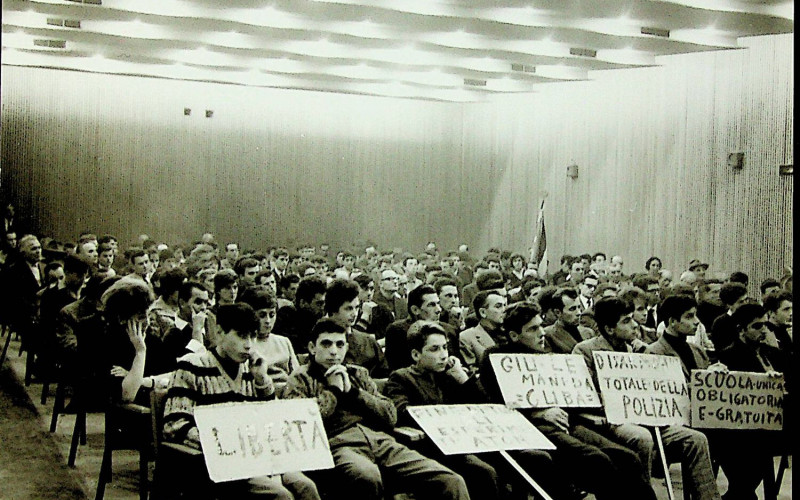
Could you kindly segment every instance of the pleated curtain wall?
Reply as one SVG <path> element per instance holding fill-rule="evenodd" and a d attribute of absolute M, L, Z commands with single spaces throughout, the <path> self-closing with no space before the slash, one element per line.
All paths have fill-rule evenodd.
<path fill-rule="evenodd" d="M 656 67 L 590 73 L 592 81 L 541 85 L 536 93 L 495 98 L 488 102 L 459 104 L 270 89 L 2 66 L 2 192 L 28 214 L 34 230 L 64 240 L 75 239 L 80 231 L 113 232 L 127 244 L 142 232 L 169 243 L 197 239 L 204 230 L 253 248 L 310 241 L 344 248 L 371 240 L 383 247 L 403 247 L 418 251 L 431 239 L 447 250 L 465 241 L 479 254 L 494 245 L 522 252 L 530 246 L 540 199 L 547 192 L 546 215 L 549 254 L 554 261 L 562 254 L 601 251 L 626 257 L 625 272 L 641 271 L 648 256 L 660 255 L 666 267 L 680 273 L 693 257 L 710 262 L 713 272 L 746 271 L 756 291 L 760 279 L 779 276 L 792 259 L 792 216 L 793 176 L 779 176 L 779 165 L 793 163 L 793 34 L 739 39 L 744 49 L 660 57 Z M 743 169 L 729 168 L 726 157 L 733 152 L 744 152 Z M 578 165 L 577 179 L 566 177 L 568 165 Z"/>

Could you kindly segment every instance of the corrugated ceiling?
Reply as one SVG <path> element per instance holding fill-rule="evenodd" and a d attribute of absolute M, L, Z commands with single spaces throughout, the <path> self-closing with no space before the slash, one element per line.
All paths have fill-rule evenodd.
<path fill-rule="evenodd" d="M 658 56 L 701 51 L 739 48 L 738 37 L 793 32 L 794 5 L 792 1 L 702 0 L 647 1 L 643 0 L 449 0 L 319 0 L 315 1 L 199 0 L 3 0 L 2 64 L 260 86 L 464 102 L 481 101 L 495 93 L 534 92 L 540 85 L 552 82 L 591 79 L 591 71 L 658 65 Z"/>

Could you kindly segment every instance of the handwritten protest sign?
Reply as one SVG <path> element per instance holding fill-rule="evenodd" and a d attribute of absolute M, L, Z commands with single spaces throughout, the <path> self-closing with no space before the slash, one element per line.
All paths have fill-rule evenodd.
<path fill-rule="evenodd" d="M 553 444 L 521 414 L 502 405 L 492 404 L 474 405 L 436 405 L 408 407 L 408 411 L 422 429 L 446 455 L 522 449 L 556 449 Z"/>
<path fill-rule="evenodd" d="M 583 357 L 579 355 L 563 354 L 490 354 L 490 360 L 506 404 L 513 408 L 540 408 L 556 406 L 563 407 L 598 407 L 602 405 Z"/>
<path fill-rule="evenodd" d="M 227 481 L 288 472 L 330 468 L 334 465 L 316 401 L 311 399 L 295 399 L 263 402 L 221 404 L 195 407 L 194 414 L 199 432 L 203 452 L 210 478 L 216 482 Z"/>
<path fill-rule="evenodd" d="M 753 429 L 781 430 L 783 426 L 783 404 L 785 384 L 783 376 L 771 377 L 762 373 L 740 372 L 716 372 L 705 370 L 693 370 L 691 374 L 692 401 L 691 408 L 691 425 L 696 428 Z"/>
<path fill-rule="evenodd" d="M 596 350 L 593 354 L 598 378 L 598 385 L 603 398 L 606 415 L 608 422 L 614 424 L 630 423 L 656 426 L 689 424 L 689 395 L 679 358 L 675 357 L 647 354 L 622 353 Z"/>

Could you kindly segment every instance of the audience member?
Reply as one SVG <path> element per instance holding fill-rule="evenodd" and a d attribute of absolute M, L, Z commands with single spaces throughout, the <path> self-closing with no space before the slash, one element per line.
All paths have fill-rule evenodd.
<path fill-rule="evenodd" d="M 547 301 L 547 306 L 551 307 L 556 320 L 554 324 L 545 328 L 545 337 L 552 352 L 570 354 L 577 343 L 595 336 L 595 332 L 590 328 L 580 325 L 580 309 L 577 292 L 570 288 L 561 288 L 554 293 L 551 301 Z"/>
<path fill-rule="evenodd" d="M 242 303 L 221 306 L 219 310 L 218 323 L 220 332 L 218 345 L 212 350 L 188 354 L 180 359 L 170 382 L 164 413 L 164 440 L 180 443 L 197 449 L 201 449 L 199 432 L 193 416 L 196 407 L 212 403 L 269 400 L 274 398 L 275 388 L 268 373 L 268 364 L 252 346 L 259 330 L 259 320 L 255 312 L 249 305 Z M 290 500 L 294 499 L 315 500 L 320 498 L 315 484 L 301 472 L 283 474 L 279 476 L 260 476 L 245 480 L 211 483 L 216 496 L 223 498 L 256 498 Z"/>
<path fill-rule="evenodd" d="M 386 431 L 393 429 L 397 419 L 396 409 L 390 399 L 380 394 L 365 368 L 354 365 L 343 365 L 347 349 L 346 328 L 332 319 L 323 319 L 316 324 L 308 337 L 309 363 L 292 373 L 284 392 L 285 398 L 317 398 L 335 466 L 332 471 L 322 471 L 314 474 L 318 484 L 329 486 L 328 498 L 349 499 L 384 500 L 384 475 L 389 475 L 396 480 L 395 484 L 421 498 L 468 499 L 469 495 L 463 478 L 432 460 L 398 443 Z"/>

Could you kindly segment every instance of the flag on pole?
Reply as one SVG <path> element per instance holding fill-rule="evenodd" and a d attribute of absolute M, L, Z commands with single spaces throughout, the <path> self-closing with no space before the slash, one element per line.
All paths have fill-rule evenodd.
<path fill-rule="evenodd" d="M 544 206 L 545 200 L 543 199 L 541 203 L 540 210 L 537 218 L 536 227 L 536 232 L 534 236 L 533 245 L 531 249 L 531 260 L 538 264 L 538 273 L 541 278 L 544 278 L 547 273 L 548 264 L 547 255 L 547 248 L 546 233 L 544 217 Z"/>

